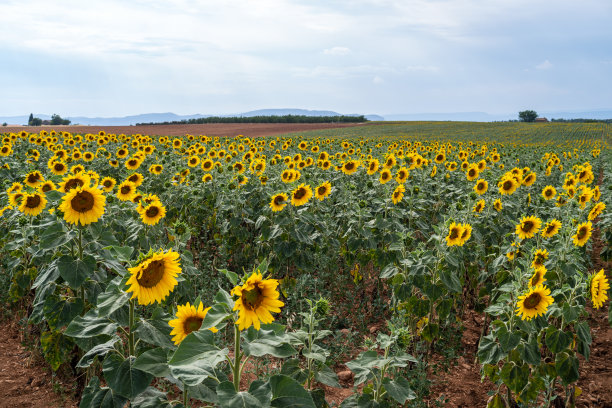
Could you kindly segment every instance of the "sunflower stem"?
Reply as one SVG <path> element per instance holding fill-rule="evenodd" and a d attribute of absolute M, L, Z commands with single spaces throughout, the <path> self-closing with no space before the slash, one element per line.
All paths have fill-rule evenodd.
<path fill-rule="evenodd" d="M 128 338 L 129 355 L 132 356 L 136 355 L 135 354 L 134 345 L 134 334 L 133 330 L 134 322 L 134 310 L 135 306 L 134 301 L 133 299 L 130 299 L 129 304 L 129 317 Z"/>
<path fill-rule="evenodd" d="M 188 407 L 188 388 L 186 384 L 184 382 L 183 385 L 183 406 L 186 408 Z"/>
<path fill-rule="evenodd" d="M 241 374 L 242 368 L 240 363 L 242 355 L 240 349 L 240 331 L 238 325 L 234 324 L 234 337 L 235 335 L 234 344 L 234 354 L 233 377 L 233 382 L 236 392 L 239 392 Z"/>

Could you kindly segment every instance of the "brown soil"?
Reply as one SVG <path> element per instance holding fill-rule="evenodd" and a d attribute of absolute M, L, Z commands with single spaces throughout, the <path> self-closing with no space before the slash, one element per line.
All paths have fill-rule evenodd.
<path fill-rule="evenodd" d="M 54 392 L 52 384 L 52 378 L 50 370 L 45 362 L 26 350 L 22 345 L 18 328 L 13 324 L 4 321 L 0 333 L 0 408 L 30 407 L 34 408 L 43 407 L 77 407 L 77 403 L 66 397 L 64 399 Z"/>
<path fill-rule="evenodd" d="M 300 123 L 296 124 L 286 123 L 239 123 L 235 124 L 195 124 L 161 125 L 123 126 L 50 126 L 30 127 L 26 126 L 12 127 L 3 127 L 1 132 L 18 132 L 25 130 L 32 133 L 36 133 L 45 130 L 67 131 L 73 133 L 98 133 L 101 129 L 107 133 L 120 134 L 135 134 L 181 136 L 186 134 L 214 136 L 234 136 L 241 135 L 251 137 L 266 136 L 294 132 L 304 132 L 314 130 L 360 126 L 364 126 L 364 123 Z"/>

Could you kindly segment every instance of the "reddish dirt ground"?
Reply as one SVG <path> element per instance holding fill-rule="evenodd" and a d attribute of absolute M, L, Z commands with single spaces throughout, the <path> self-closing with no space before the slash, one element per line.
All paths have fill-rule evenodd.
<path fill-rule="evenodd" d="M 44 360 L 40 360 L 22 346 L 19 331 L 15 325 L 3 321 L 0 333 L 0 408 L 30 407 L 34 408 L 43 407 L 62 407 L 71 408 L 76 407 L 77 403 L 68 399 L 63 401 L 61 397 L 53 391 L 51 370 L 46 366 Z"/>
<path fill-rule="evenodd" d="M 46 130 L 67 131 L 73 133 L 96 133 L 103 129 L 106 133 L 123 134 L 136 134 L 181 136 L 186 134 L 214 136 L 233 136 L 242 135 L 250 137 L 266 136 L 294 132 L 304 132 L 314 130 L 360 126 L 364 126 L 364 123 L 300 123 L 296 124 L 286 123 L 238 123 L 236 124 L 194 124 L 166 125 L 120 126 L 51 126 L 29 127 L 25 126 L 5 127 L 0 128 L 0 132 L 18 132 L 25 130 L 32 133 Z"/>

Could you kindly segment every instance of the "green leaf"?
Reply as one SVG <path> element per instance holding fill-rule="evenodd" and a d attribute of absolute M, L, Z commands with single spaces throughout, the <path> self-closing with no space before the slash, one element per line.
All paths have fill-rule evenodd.
<path fill-rule="evenodd" d="M 316 408 L 311 396 L 303 387 L 303 386 L 290 377 L 279 374 L 272 376 L 269 380 L 272 392 L 272 396 L 271 407 L 287 408 L 298 407 L 309 408 Z"/>
<path fill-rule="evenodd" d="M 107 356 L 104 361 L 103 368 L 104 376 L 109 386 L 116 394 L 129 399 L 133 399 L 147 388 L 153 379 L 153 375 L 140 370 L 133 367 L 135 357 L 131 356 L 124 360 L 120 355 L 114 353 Z"/>
<path fill-rule="evenodd" d="M 522 342 L 519 346 L 519 352 L 522 359 L 527 363 L 533 365 L 539 365 L 541 360 L 541 355 L 537 340 L 535 336 L 530 336 L 529 342 Z"/>
<path fill-rule="evenodd" d="M 46 331 L 41 334 L 41 346 L 44 357 L 51 367 L 53 371 L 57 371 L 61 364 L 69 361 L 71 351 L 72 351 L 74 344 L 70 339 L 64 336 L 61 332 L 53 331 Z"/>
<path fill-rule="evenodd" d="M 90 349 L 79 361 L 77 364 L 77 367 L 82 368 L 86 368 L 90 366 L 93 362 L 96 356 L 103 356 L 114 349 L 114 345 L 121 340 L 118 336 L 113 336 L 112 339 L 104 343 L 99 344 Z"/>
<path fill-rule="evenodd" d="M 84 316 L 78 316 L 69 324 L 64 333 L 67 337 L 88 338 L 103 335 L 114 335 L 117 330 L 118 326 L 117 324 L 106 318 L 99 318 L 95 309 L 93 309 Z"/>
<path fill-rule="evenodd" d="M 590 345 L 592 342 L 592 338 L 590 333 L 590 329 L 587 321 L 582 321 L 580 322 L 575 324 L 574 328 L 579 339 L 583 342 Z"/>
<path fill-rule="evenodd" d="M 337 388 L 341 388 L 341 385 L 339 384 L 337 374 L 328 366 L 322 363 L 319 368 L 315 373 L 315 380 L 321 383 L 331 387 Z"/>
<path fill-rule="evenodd" d="M 138 323 L 135 332 L 140 340 L 150 344 L 169 349 L 174 350 L 176 347 L 171 340 L 170 332 L 173 330 L 165 321 L 154 319 L 149 321 L 141 318 Z"/>
<path fill-rule="evenodd" d="M 477 355 L 481 364 L 497 364 L 503 354 L 499 346 L 496 342 L 493 334 L 491 334 L 482 337 L 479 343 Z"/>
<path fill-rule="evenodd" d="M 399 378 L 392 380 L 386 377 L 383 381 L 383 385 L 389 396 L 399 403 L 404 404 L 409 400 L 416 399 L 416 394 L 412 391 L 408 382 L 405 378 L 399 376 Z"/>
<path fill-rule="evenodd" d="M 40 248 L 44 250 L 54 249 L 72 240 L 76 235 L 76 231 L 65 231 L 61 223 L 55 223 L 48 227 L 44 229 L 41 235 L 40 242 Z"/>
<path fill-rule="evenodd" d="M 574 307 L 570 306 L 567 302 L 563 304 L 562 313 L 566 324 L 574 321 L 578 318 L 579 312 L 579 308 L 574 306 Z"/>
<path fill-rule="evenodd" d="M 75 259 L 69 256 L 65 255 L 58 260 L 58 267 L 60 275 L 70 286 L 73 289 L 78 289 L 86 279 L 92 275 L 96 267 L 96 260 L 90 255 L 84 256 L 83 260 Z"/>
<path fill-rule="evenodd" d="M 555 327 L 551 326 L 546 331 L 546 336 L 545 341 L 548 348 L 554 353 L 558 353 L 567 349 L 571 342 L 571 337 L 564 332 L 556 329 Z"/>
<path fill-rule="evenodd" d="M 121 262 L 128 262 L 131 260 L 131 256 L 134 250 L 134 248 L 128 246 L 122 247 L 124 246 L 115 246 L 111 245 L 103 248 L 104 250 L 108 250 L 111 255 L 117 260 Z"/>
<path fill-rule="evenodd" d="M 519 366 L 512 362 L 509 362 L 504 365 L 501 372 L 501 377 L 506 385 L 516 394 L 520 393 L 523 388 L 527 385 L 529 378 L 529 370 L 527 366 L 523 365 Z"/>
<path fill-rule="evenodd" d="M 220 324 L 225 320 L 230 318 L 232 314 L 230 310 L 226 309 L 228 308 L 222 304 L 214 304 L 211 308 L 207 313 L 201 325 L 200 330 L 207 329 L 214 327 L 220 330 Z"/>
<path fill-rule="evenodd" d="M 497 330 L 496 334 L 499 340 L 502 350 L 507 353 L 516 348 L 519 343 L 521 339 L 520 335 L 515 333 L 509 332 L 504 325 Z"/>
<path fill-rule="evenodd" d="M 58 329 L 69 324 L 77 316 L 83 311 L 83 302 L 80 298 L 76 298 L 71 301 L 53 296 L 48 298 L 43 307 L 43 311 L 51 329 Z"/>
<path fill-rule="evenodd" d="M 82 396 L 79 408 L 123 408 L 128 400 L 120 396 L 114 394 L 110 388 L 106 387 L 100 388 L 100 381 L 95 375 L 84 390 Z"/>
<path fill-rule="evenodd" d="M 577 358 L 564 352 L 557 355 L 555 361 L 555 366 L 557 373 L 562 380 L 564 385 L 568 385 L 578 380 L 579 376 L 579 362 Z"/>
<path fill-rule="evenodd" d="M 52 282 L 56 281 L 60 275 L 57 265 L 59 259 L 56 259 L 53 261 L 44 268 L 40 270 L 32 286 L 32 289 L 36 289 L 40 287 L 43 288 Z"/>
<path fill-rule="evenodd" d="M 217 387 L 217 395 L 220 408 L 260 408 L 263 406 L 259 400 L 254 396 L 247 392 L 236 392 L 235 388 L 232 382 L 227 381 L 220 383 Z"/>
<path fill-rule="evenodd" d="M 439 331 L 439 325 L 437 324 L 429 323 L 424 327 L 422 332 L 421 333 L 422 337 L 427 341 L 430 342 L 434 340 L 438 335 Z"/>
<path fill-rule="evenodd" d="M 151 374 L 156 377 L 166 377 L 170 376 L 170 370 L 168 364 L 168 356 L 167 351 L 162 348 L 156 348 L 147 351 L 138 356 L 134 362 L 133 367 L 140 370 Z"/>
<path fill-rule="evenodd" d="M 384 267 L 380 274 L 380 278 L 387 279 L 385 278 L 390 278 L 394 276 L 400 272 L 400 270 L 396 267 L 394 263 L 391 263 Z"/>
<path fill-rule="evenodd" d="M 237 284 L 238 280 L 238 274 L 234 272 L 230 271 L 226 269 L 218 269 L 218 271 L 224 275 L 231 283 L 234 287 Z"/>
<path fill-rule="evenodd" d="M 191 333 L 182 341 L 169 362 L 170 369 L 173 376 L 183 381 L 190 386 L 194 386 L 199 384 L 210 376 L 214 376 L 214 368 L 222 361 L 224 361 L 228 353 L 228 348 L 220 349 L 214 344 L 213 337 L 213 333 L 206 329 Z"/>
<path fill-rule="evenodd" d="M 246 337 L 244 335 L 243 350 L 245 355 L 259 357 L 266 355 L 271 355 L 280 358 L 285 358 L 298 353 L 291 345 L 289 337 L 284 332 L 284 326 L 272 323 L 273 324 L 262 325 L 258 331 L 252 325 L 247 331 Z"/>
<path fill-rule="evenodd" d="M 169 402 L 165 393 L 153 387 L 148 387 L 145 391 L 138 395 L 135 399 L 130 402 L 130 406 L 133 408 L 172 408 L 173 404 Z"/>
<path fill-rule="evenodd" d="M 111 286 L 108 291 L 103 293 L 98 296 L 97 301 L 98 314 L 102 316 L 108 316 L 112 313 L 119 309 L 126 304 L 129 300 L 129 295 L 125 292 L 121 290 L 116 286 Z"/>

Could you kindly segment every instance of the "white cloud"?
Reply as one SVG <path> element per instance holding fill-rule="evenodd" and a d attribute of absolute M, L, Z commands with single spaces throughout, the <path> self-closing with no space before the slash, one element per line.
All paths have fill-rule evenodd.
<path fill-rule="evenodd" d="M 547 70 L 552 68 L 553 66 L 553 64 L 547 59 L 534 67 L 539 70 Z"/>
<path fill-rule="evenodd" d="M 347 55 L 350 53 L 350 49 L 346 47 L 345 47 L 336 46 L 329 49 L 326 49 L 322 52 L 326 55 L 331 55 L 342 56 Z"/>

